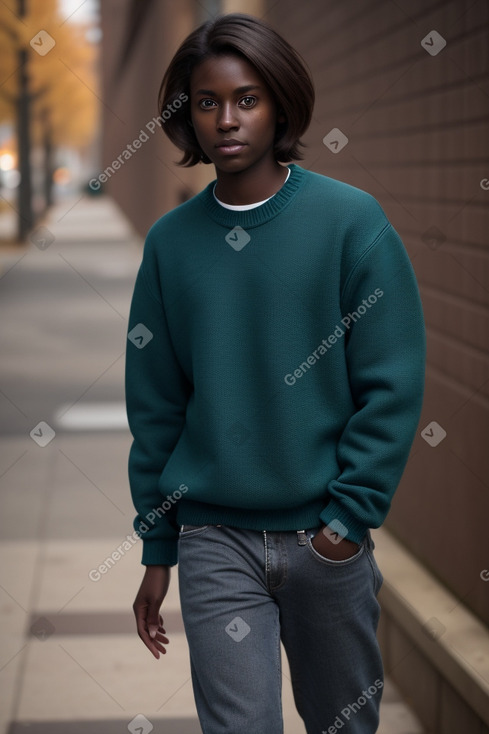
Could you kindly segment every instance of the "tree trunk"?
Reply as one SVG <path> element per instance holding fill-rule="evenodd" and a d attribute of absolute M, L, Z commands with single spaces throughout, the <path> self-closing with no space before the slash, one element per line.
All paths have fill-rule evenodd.
<path fill-rule="evenodd" d="M 30 106 L 29 83 L 27 72 L 27 50 L 22 48 L 19 52 L 19 92 L 17 108 L 17 129 L 20 182 L 18 189 L 18 239 L 23 242 L 33 226 L 34 220 L 32 204 L 32 190 L 30 156 L 31 147 L 30 140 Z M 20 18 L 25 12 L 25 7 L 22 0 L 19 4 Z"/>
<path fill-rule="evenodd" d="M 54 173 L 54 150 L 52 132 L 49 122 L 49 117 L 47 111 L 44 111 L 42 116 L 43 134 L 44 164 L 44 206 L 45 210 L 49 209 L 53 204 L 53 189 L 54 181 L 53 177 Z"/>

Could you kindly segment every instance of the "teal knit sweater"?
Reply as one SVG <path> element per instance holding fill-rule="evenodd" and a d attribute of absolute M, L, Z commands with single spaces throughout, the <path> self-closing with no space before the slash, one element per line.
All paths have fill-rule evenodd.
<path fill-rule="evenodd" d="M 221 524 L 257 530 L 296 530 L 326 524 L 359 543 L 368 529 L 382 524 L 407 460 L 420 415 L 424 379 L 425 339 L 422 312 L 415 276 L 403 244 L 377 202 L 366 192 L 292 164 L 289 179 L 275 196 L 257 208 L 235 212 L 222 207 L 213 197 L 213 185 L 156 221 L 148 234 L 131 304 L 126 363 L 126 399 L 129 424 L 134 439 L 129 456 L 129 480 L 137 516 L 133 527 L 143 540 L 143 564 L 176 564 L 178 528 L 181 524 Z"/>

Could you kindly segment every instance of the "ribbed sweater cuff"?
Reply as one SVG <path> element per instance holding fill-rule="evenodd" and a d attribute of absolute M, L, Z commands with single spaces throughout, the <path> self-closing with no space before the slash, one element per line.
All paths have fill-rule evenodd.
<path fill-rule="evenodd" d="M 327 506 L 320 514 L 320 518 L 325 525 L 330 526 L 335 530 L 335 520 L 338 525 L 338 529 L 342 528 L 339 523 L 346 528 L 348 532 L 345 535 L 343 530 L 340 534 L 352 541 L 359 544 L 362 542 L 369 527 L 360 522 L 351 515 L 344 507 L 334 500 L 332 498 Z"/>
<path fill-rule="evenodd" d="M 156 540 L 143 540 L 143 544 L 142 565 L 164 565 L 173 566 L 177 564 L 178 558 L 178 541 L 176 538 L 171 540 L 164 540 L 160 539 Z"/>

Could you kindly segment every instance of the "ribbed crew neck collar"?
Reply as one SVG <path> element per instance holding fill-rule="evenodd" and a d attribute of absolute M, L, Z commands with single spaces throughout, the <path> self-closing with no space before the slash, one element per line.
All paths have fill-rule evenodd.
<path fill-rule="evenodd" d="M 239 226 L 245 229 L 262 225 L 281 212 L 302 185 L 306 171 L 296 164 L 289 164 L 291 173 L 288 179 L 275 195 L 258 207 L 244 211 L 229 210 L 219 204 L 212 193 L 217 180 L 212 181 L 199 195 L 210 217 L 215 221 L 223 226 L 231 228 Z"/>

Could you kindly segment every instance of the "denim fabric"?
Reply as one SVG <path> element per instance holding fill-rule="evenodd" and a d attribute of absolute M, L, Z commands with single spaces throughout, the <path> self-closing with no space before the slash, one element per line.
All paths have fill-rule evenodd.
<path fill-rule="evenodd" d="M 311 542 L 318 528 L 288 532 L 253 531 L 218 525 L 194 526 L 184 525 L 181 530 L 179 540 L 179 577 L 182 612 L 189 646 L 194 694 L 203 734 L 282 734 L 280 639 L 287 653 L 296 706 L 308 734 L 373 734 L 377 730 L 379 708 L 383 685 L 383 668 L 376 633 L 380 609 L 376 597 L 383 580 L 373 556 L 373 544 L 369 532 L 354 557 L 342 561 L 331 561 L 316 552 Z"/>

